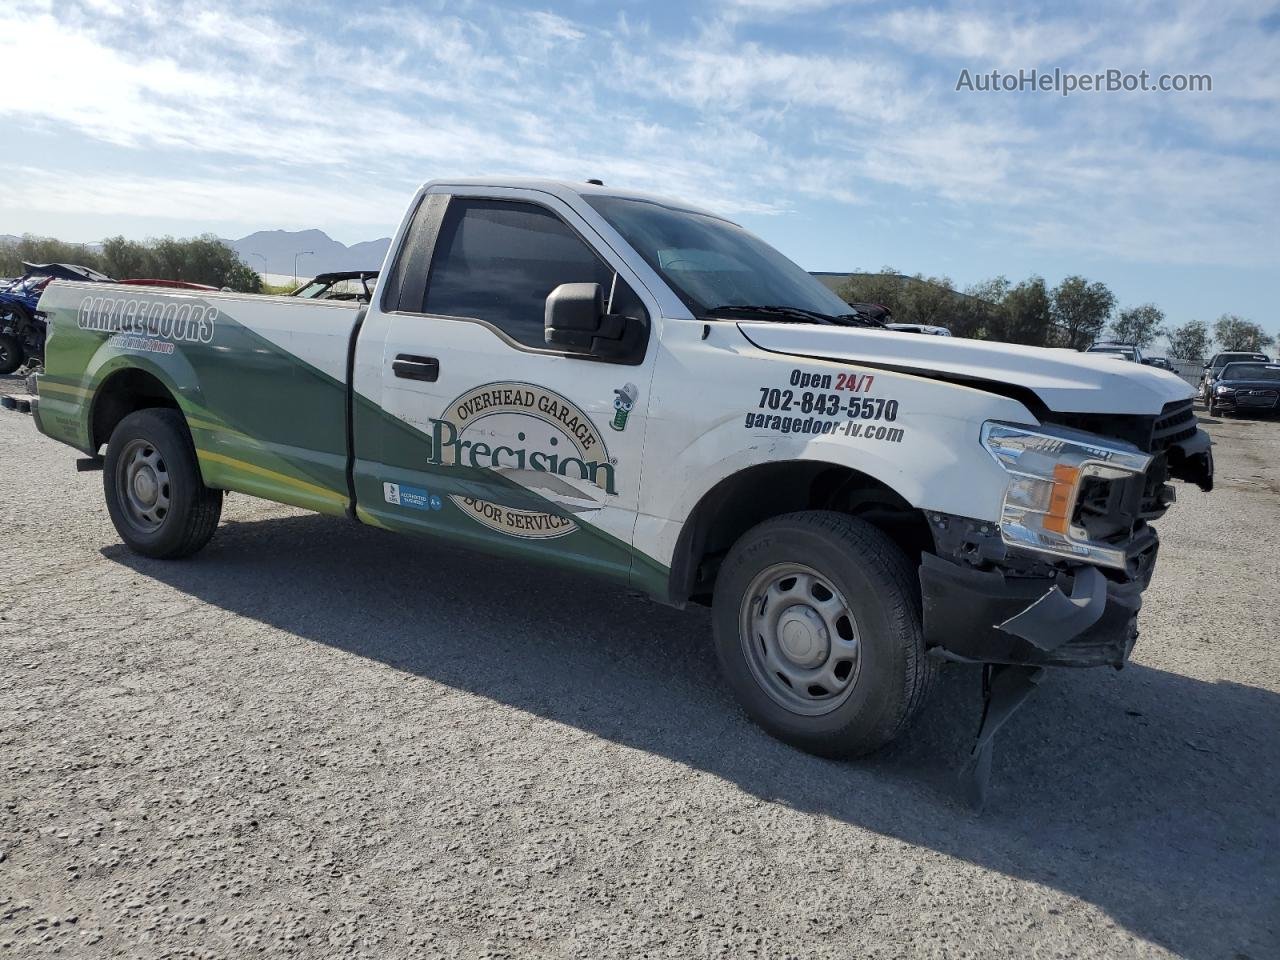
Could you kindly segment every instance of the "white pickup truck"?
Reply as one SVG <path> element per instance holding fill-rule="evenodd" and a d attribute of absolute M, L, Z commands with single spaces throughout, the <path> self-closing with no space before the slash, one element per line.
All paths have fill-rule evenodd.
<path fill-rule="evenodd" d="M 1124 665 L 1136 637 L 1135 618 L 1158 551 L 1153 522 L 1174 501 L 1173 478 L 1212 487 L 1211 445 L 1192 414 L 1192 390 L 1172 373 L 1077 352 L 895 333 L 851 309 L 803 270 L 733 222 L 675 201 L 593 185 L 526 180 L 432 181 L 414 197 L 367 307 L 335 301 L 53 282 L 39 303 L 51 326 L 36 412 L 40 430 L 79 449 L 104 469 L 106 505 L 123 541 L 146 556 L 176 558 L 197 552 L 216 532 L 224 491 L 237 491 L 378 527 L 439 537 L 441 551 L 462 547 L 598 573 L 672 605 L 710 604 L 723 675 L 750 715 L 780 739 L 824 755 L 858 755 L 892 740 L 917 711 L 941 659 L 1015 667 Z"/>

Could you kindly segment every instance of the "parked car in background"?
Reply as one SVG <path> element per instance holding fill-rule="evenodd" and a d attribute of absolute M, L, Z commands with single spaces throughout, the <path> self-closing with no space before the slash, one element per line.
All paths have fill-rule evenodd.
<path fill-rule="evenodd" d="M 1246 411 L 1257 412 L 1275 411 L 1280 397 L 1280 364 L 1257 362 L 1232 362 L 1223 367 L 1214 384 L 1208 404 L 1209 414 Z"/>
<path fill-rule="evenodd" d="M 1165 357 L 1159 357 L 1147 356 L 1144 361 L 1147 365 L 1166 370 L 1173 371 L 1174 369 L 1171 363 Z"/>
<path fill-rule="evenodd" d="M 335 300 L 367 304 L 371 301 L 378 271 L 342 271 L 319 274 L 293 292 L 291 296 L 310 299 Z"/>
<path fill-rule="evenodd" d="M 888 306 L 876 303 L 848 303 L 848 305 L 855 313 L 886 325 L 892 320 L 892 312 Z"/>
<path fill-rule="evenodd" d="M 1236 362 L 1269 363 L 1271 358 L 1265 354 L 1257 352 L 1238 352 L 1222 352 L 1214 355 L 1206 366 L 1201 379 L 1200 391 L 1203 402 L 1208 406 L 1212 399 L 1214 386 L 1226 365 Z"/>
<path fill-rule="evenodd" d="M 869 319 L 890 330 L 918 334 L 944 336 L 951 336 L 950 330 L 942 326 L 914 323 L 898 323 L 892 322 L 892 312 L 889 307 L 876 303 L 849 303 L 848 306 L 858 315 Z"/>
<path fill-rule="evenodd" d="M 951 331 L 947 328 L 942 326 L 908 323 L 886 323 L 885 327 L 891 330 L 919 334 L 951 337 Z"/>
<path fill-rule="evenodd" d="M 83 282 L 111 282 L 111 278 L 92 269 L 79 265 L 58 263 L 38 264 L 23 262 L 23 276 L 8 280 L 0 286 L 0 374 L 11 373 L 27 362 L 43 360 L 46 323 L 36 310 L 41 294 L 53 279 L 73 280 Z"/>
<path fill-rule="evenodd" d="M 1103 341 L 1096 343 L 1085 352 L 1109 354 L 1134 362 L 1141 363 L 1145 362 L 1140 348 L 1135 345 Z"/>

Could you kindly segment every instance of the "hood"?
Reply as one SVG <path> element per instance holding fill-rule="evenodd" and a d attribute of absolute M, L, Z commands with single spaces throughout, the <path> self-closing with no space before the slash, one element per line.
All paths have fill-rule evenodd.
<path fill-rule="evenodd" d="M 744 322 L 737 324 L 745 337 L 763 350 L 796 356 L 835 360 L 958 382 L 1020 399 L 1030 390 L 1044 407 L 1057 412 L 1154 415 L 1170 402 L 1191 399 L 1194 389 L 1174 373 L 1111 356 L 1082 353 L 1068 349 L 1034 347 L 952 337 L 936 337 L 882 330 L 787 323 Z"/>

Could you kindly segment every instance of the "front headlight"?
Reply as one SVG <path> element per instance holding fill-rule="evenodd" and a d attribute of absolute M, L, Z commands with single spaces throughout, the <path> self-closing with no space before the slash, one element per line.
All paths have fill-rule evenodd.
<path fill-rule="evenodd" d="M 1125 442 L 1098 438 L 1084 432 L 1051 426 L 1027 427 L 991 421 L 982 426 L 982 445 L 1010 476 L 1004 497 L 1000 527 L 1004 543 L 1044 553 L 1125 569 L 1125 551 L 1112 545 L 1090 540 L 1085 530 L 1072 522 L 1081 485 L 1089 477 L 1111 481 L 1145 473 L 1153 458 Z"/>
<path fill-rule="evenodd" d="M 1236 392 L 1235 389 L 1224 385 L 1217 385 L 1214 389 L 1216 394 L 1222 396 L 1232 395 Z"/>

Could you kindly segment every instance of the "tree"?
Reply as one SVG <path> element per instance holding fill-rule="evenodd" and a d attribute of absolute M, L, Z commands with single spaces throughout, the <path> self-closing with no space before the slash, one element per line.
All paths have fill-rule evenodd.
<path fill-rule="evenodd" d="M 1228 351 L 1260 352 L 1270 346 L 1273 340 L 1259 325 L 1233 314 L 1223 314 L 1214 324 L 1214 336 L 1221 350 Z"/>
<path fill-rule="evenodd" d="M 893 267 L 884 266 L 879 273 L 855 274 L 837 290 L 837 294 L 847 303 L 873 303 L 887 306 L 896 318 L 906 304 L 903 298 L 903 278 Z"/>
<path fill-rule="evenodd" d="M 1162 335 L 1168 339 L 1170 356 L 1179 359 L 1201 360 L 1208 356 L 1210 341 L 1207 323 L 1203 321 L 1192 321 L 1175 328 L 1168 328 L 1162 331 Z"/>
<path fill-rule="evenodd" d="M 837 294 L 848 303 L 875 303 L 888 307 L 892 314 L 894 322 L 952 326 L 957 302 L 961 297 L 954 289 L 954 283 L 947 277 L 927 277 L 919 273 L 913 276 L 900 275 L 891 267 L 885 267 L 877 274 L 855 274 L 838 289 Z"/>
<path fill-rule="evenodd" d="M 237 262 L 231 269 L 225 285 L 238 292 L 259 293 L 263 292 L 263 279 L 257 272 L 242 262 Z"/>
<path fill-rule="evenodd" d="M 1110 326 L 1110 334 L 1118 342 L 1144 348 L 1154 341 L 1160 330 L 1165 318 L 1163 312 L 1153 304 L 1148 303 L 1120 311 L 1115 322 Z"/>
<path fill-rule="evenodd" d="M 1051 332 L 1051 305 L 1049 295 L 1043 277 L 1033 276 L 1008 290 L 1002 302 L 1003 326 L 1002 335 L 995 338 L 1008 342 L 1039 346 L 1047 345 Z"/>
<path fill-rule="evenodd" d="M 137 241 L 126 240 L 123 236 L 108 237 L 103 243 L 102 260 L 102 270 L 110 276 L 118 278 L 138 278 L 147 277 L 147 248 Z"/>
<path fill-rule="evenodd" d="M 950 327 L 954 336 L 979 338 L 994 338 L 997 328 L 1003 329 L 1003 301 L 1010 287 L 1009 280 L 1001 276 L 969 287 L 962 293 L 957 295 L 951 320 Z"/>
<path fill-rule="evenodd" d="M 947 277 L 927 277 L 917 274 L 905 281 L 900 300 L 902 304 L 901 313 L 895 313 L 894 321 L 932 325 L 950 326 L 957 298 L 952 281 Z"/>
<path fill-rule="evenodd" d="M 1081 276 L 1068 276 L 1052 292 L 1051 316 L 1057 329 L 1060 345 L 1082 351 L 1093 344 L 1106 325 L 1115 306 L 1115 296 L 1103 282 L 1089 282 Z"/>
<path fill-rule="evenodd" d="M 84 245 L 68 244 L 54 239 L 26 236 L 15 242 L 0 245 L 0 276 L 20 275 L 22 262 L 68 262 L 90 267 L 118 279 L 158 279 L 181 280 L 254 293 L 262 290 L 262 278 L 241 261 L 238 255 L 214 235 L 206 234 L 195 238 L 177 239 L 170 237 L 140 241 L 128 240 L 121 236 L 110 237 L 104 241 L 100 252 Z"/>
<path fill-rule="evenodd" d="M 102 270 L 101 257 L 95 250 L 82 244 L 67 243 L 56 239 L 27 234 L 15 241 L 8 242 L 0 246 L 0 276 L 6 277 L 19 276 L 23 271 L 22 262 L 38 263 L 65 262 Z"/>

